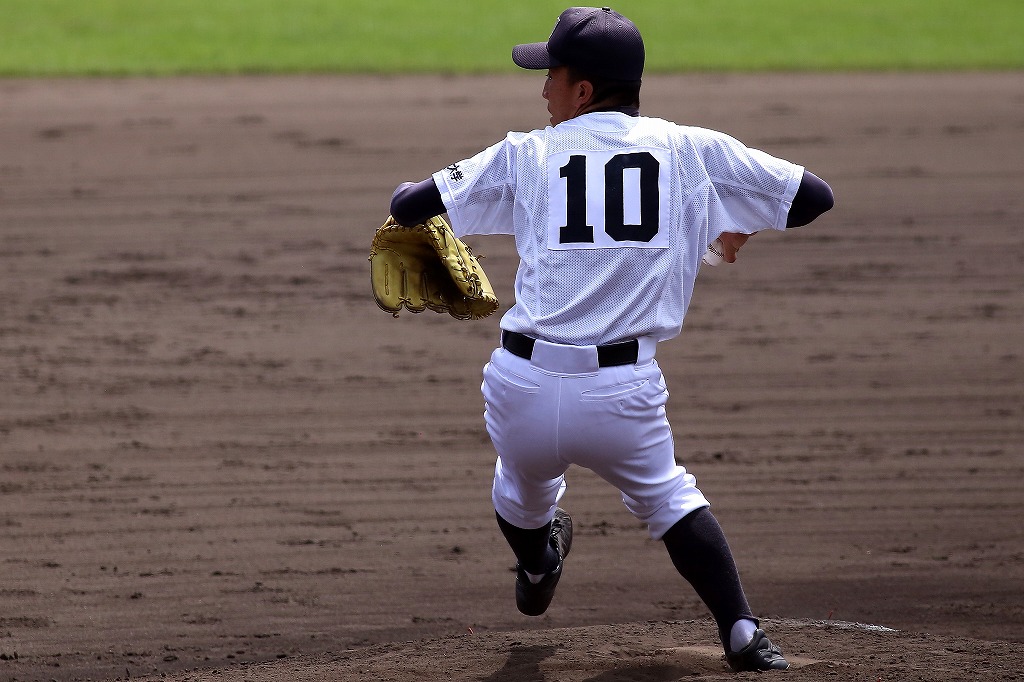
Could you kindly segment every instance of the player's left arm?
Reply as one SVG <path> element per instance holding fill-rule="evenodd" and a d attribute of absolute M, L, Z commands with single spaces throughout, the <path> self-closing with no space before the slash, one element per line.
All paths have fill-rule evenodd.
<path fill-rule="evenodd" d="M 393 194 L 390 206 L 391 215 L 400 224 L 408 227 L 424 222 L 430 218 L 445 213 L 446 209 L 441 194 L 432 177 L 416 183 L 406 182 L 398 186 Z"/>

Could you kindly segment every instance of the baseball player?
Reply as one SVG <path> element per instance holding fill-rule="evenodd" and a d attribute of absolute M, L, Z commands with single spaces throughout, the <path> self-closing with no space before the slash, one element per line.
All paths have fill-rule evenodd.
<path fill-rule="evenodd" d="M 800 166 L 748 147 L 724 134 L 639 115 L 639 93 L 646 51 L 639 31 L 629 19 L 608 8 L 573 7 L 561 13 L 548 41 L 515 46 L 511 58 L 522 68 L 546 70 L 543 93 L 551 125 L 527 133 L 514 132 L 473 157 L 453 163 L 419 183 L 402 183 L 393 194 L 391 213 L 406 226 L 446 212 L 455 234 L 513 234 L 520 259 L 515 282 L 515 303 L 501 319 L 501 342 L 482 371 L 486 426 L 498 454 L 491 493 L 499 527 L 517 559 L 516 602 L 522 614 L 542 615 L 550 604 L 572 543 L 572 519 L 558 505 L 566 489 L 565 474 L 570 465 L 586 466 L 618 489 L 628 510 L 647 525 L 652 538 L 662 540 L 675 567 L 702 598 L 716 621 L 729 666 L 736 671 L 784 669 L 789 665 L 750 611 L 728 543 L 693 475 L 675 461 L 672 431 L 665 415 L 668 390 L 655 356 L 657 344 L 679 335 L 702 257 L 716 238 L 722 239 L 724 261 L 731 262 L 750 235 L 765 229 L 784 230 L 809 223 L 834 205 L 830 186 Z"/>

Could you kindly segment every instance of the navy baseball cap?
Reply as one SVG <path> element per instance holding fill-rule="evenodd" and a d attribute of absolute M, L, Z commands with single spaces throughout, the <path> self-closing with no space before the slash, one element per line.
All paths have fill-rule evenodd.
<path fill-rule="evenodd" d="M 520 67 L 528 69 L 547 69 L 559 66 L 572 66 L 587 74 L 618 81 L 638 81 L 642 79 L 645 57 L 645 51 L 641 34 L 632 21 L 609 8 L 573 7 L 562 12 L 548 40 L 544 42 L 516 45 L 512 52 L 513 61 Z"/>

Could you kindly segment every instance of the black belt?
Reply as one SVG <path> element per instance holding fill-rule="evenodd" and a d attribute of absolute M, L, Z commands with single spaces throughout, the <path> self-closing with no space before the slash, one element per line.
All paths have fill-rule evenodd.
<path fill-rule="evenodd" d="M 597 346 L 598 366 L 603 367 L 631 364 L 635 364 L 638 360 L 639 344 L 635 338 L 624 342 Z M 534 346 L 536 340 L 521 333 L 502 330 L 501 346 L 512 354 L 527 360 L 531 359 Z"/>

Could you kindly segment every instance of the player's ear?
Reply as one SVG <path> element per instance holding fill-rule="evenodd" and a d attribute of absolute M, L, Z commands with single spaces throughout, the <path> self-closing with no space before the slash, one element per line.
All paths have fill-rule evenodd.
<path fill-rule="evenodd" d="M 574 91 L 576 96 L 577 102 L 579 106 L 585 106 L 591 103 L 594 93 L 594 87 L 591 81 L 584 79 L 577 82 L 574 87 Z"/>

